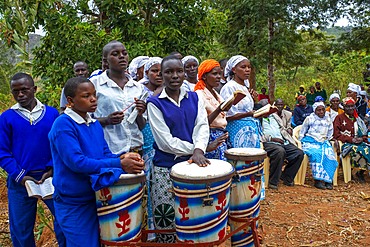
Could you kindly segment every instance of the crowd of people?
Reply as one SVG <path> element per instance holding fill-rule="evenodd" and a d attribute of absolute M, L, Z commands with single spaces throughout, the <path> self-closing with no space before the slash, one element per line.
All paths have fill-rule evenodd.
<path fill-rule="evenodd" d="M 367 142 L 366 107 L 364 113 L 360 87 L 350 82 L 346 97 L 341 105 L 338 92 L 329 96 L 330 105 L 326 107 L 327 94 L 318 81 L 308 94 L 302 85 L 296 96 L 297 104 L 293 113 L 286 109 L 283 99 L 277 99 L 274 103 L 278 109 L 276 113 L 255 118 L 254 113 L 259 102 L 271 102 L 264 87 L 259 95 L 249 85 L 251 63 L 245 56 L 237 55 L 219 61 L 208 59 L 201 62 L 193 55 L 184 56 L 175 51 L 165 58 L 140 56 L 129 61 L 128 52 L 122 42 L 112 41 L 104 46 L 102 53 L 102 68 L 89 73 L 88 65 L 82 61 L 76 62 L 73 67 L 75 77 L 68 79 L 62 91 L 60 102 L 60 116 L 57 110 L 42 103 L 35 97 L 37 88 L 31 76 L 25 73 L 17 73 L 10 80 L 11 91 L 17 103 L 0 115 L 0 165 L 8 174 L 9 222 L 13 246 L 35 246 L 33 231 L 35 220 L 37 199 L 28 196 L 24 184 L 28 179 L 40 184 L 52 175 L 55 189 L 53 199 L 43 200 L 55 217 L 54 229 L 60 246 L 99 246 L 99 226 L 92 180 L 94 176 L 113 169 L 113 177 L 122 173 L 135 174 L 144 171 L 147 177 L 148 201 L 146 227 L 150 229 L 174 229 L 174 198 L 171 192 L 170 170 L 177 162 L 188 161 L 203 166 L 210 164 L 210 159 L 226 160 L 224 152 L 229 148 L 264 148 L 270 158 L 270 178 L 267 182 L 269 189 L 278 189 L 280 179 L 285 186 L 294 186 L 294 179 L 306 154 L 309 158 L 316 187 L 320 189 L 332 189 L 333 176 L 338 165 L 330 140 L 343 141 L 343 147 L 348 149 L 355 166 L 361 169 L 356 174 L 361 182 L 365 181 L 364 175 L 370 161 Z M 236 104 L 222 109 L 222 103 L 233 95 L 235 91 L 241 91 L 246 96 Z M 155 241 L 168 243 L 177 241 L 174 233 L 157 233 Z M 299 138 L 302 143 L 302 151 L 294 138 L 292 125 L 302 125 Z M 165 207 L 169 213 L 165 215 L 157 215 Z"/>

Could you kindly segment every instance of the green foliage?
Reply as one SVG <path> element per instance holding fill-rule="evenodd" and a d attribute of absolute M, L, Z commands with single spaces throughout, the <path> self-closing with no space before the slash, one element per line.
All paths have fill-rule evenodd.
<path fill-rule="evenodd" d="M 35 235 L 36 240 L 39 240 L 45 227 L 48 227 L 53 233 L 52 223 L 53 225 L 53 220 L 54 220 L 52 216 L 49 212 L 46 212 L 44 207 L 43 202 L 42 203 L 39 199 L 37 206 L 37 213 L 38 223 L 36 226 L 36 232 L 34 233 Z"/>
<path fill-rule="evenodd" d="M 47 82 L 49 81 L 43 81 L 43 84 L 38 87 L 38 91 L 36 94 L 36 96 L 41 102 L 45 104 L 56 108 L 59 109 L 60 103 L 60 97 L 63 85 L 48 83 Z"/>

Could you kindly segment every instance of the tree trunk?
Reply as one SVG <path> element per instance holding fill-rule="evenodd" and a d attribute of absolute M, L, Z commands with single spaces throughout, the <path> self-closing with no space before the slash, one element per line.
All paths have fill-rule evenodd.
<path fill-rule="evenodd" d="M 254 66 L 252 65 L 250 74 L 249 78 L 250 88 L 254 89 L 255 91 L 256 89 L 256 70 Z"/>
<path fill-rule="evenodd" d="M 273 46 L 271 45 L 274 35 L 274 20 L 269 18 L 268 21 L 268 31 L 269 29 L 268 36 L 269 45 L 268 60 L 267 68 L 268 74 L 268 92 L 270 100 L 270 102 L 274 102 L 275 101 L 275 97 L 274 95 L 275 91 L 275 87 L 274 68 L 274 53 L 271 47 Z"/>

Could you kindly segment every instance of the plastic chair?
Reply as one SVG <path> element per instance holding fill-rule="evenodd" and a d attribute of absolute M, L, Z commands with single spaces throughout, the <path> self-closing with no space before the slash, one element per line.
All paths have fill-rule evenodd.
<path fill-rule="evenodd" d="M 309 162 L 308 159 L 308 157 L 305 153 L 300 168 L 297 173 L 294 180 L 295 185 L 304 185 L 306 176 L 307 167 Z M 297 142 L 299 150 L 300 149 L 302 149 L 302 146 L 300 141 L 298 140 L 300 131 L 302 126 L 300 124 L 293 129 L 293 133 L 292 135 L 293 139 Z"/>

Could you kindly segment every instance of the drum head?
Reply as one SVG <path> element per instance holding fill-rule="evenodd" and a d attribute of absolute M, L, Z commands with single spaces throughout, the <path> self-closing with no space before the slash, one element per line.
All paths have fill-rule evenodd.
<path fill-rule="evenodd" d="M 116 185 L 133 184 L 140 183 L 144 181 L 146 179 L 144 171 L 140 172 L 142 173 L 136 174 L 121 174 L 118 181 L 113 185 Z"/>
<path fill-rule="evenodd" d="M 267 157 L 267 155 L 266 151 L 260 148 L 232 148 L 225 151 L 225 157 L 229 159 L 234 160 L 249 161 L 262 160 Z"/>
<path fill-rule="evenodd" d="M 203 180 L 218 178 L 228 176 L 234 173 L 234 169 L 232 165 L 225 161 L 214 159 L 209 159 L 211 162 L 211 164 L 205 167 L 201 167 L 194 163 L 189 164 L 187 161 L 181 162 L 174 165 L 171 170 L 170 176 L 175 180 L 198 180 L 205 181 Z"/>

